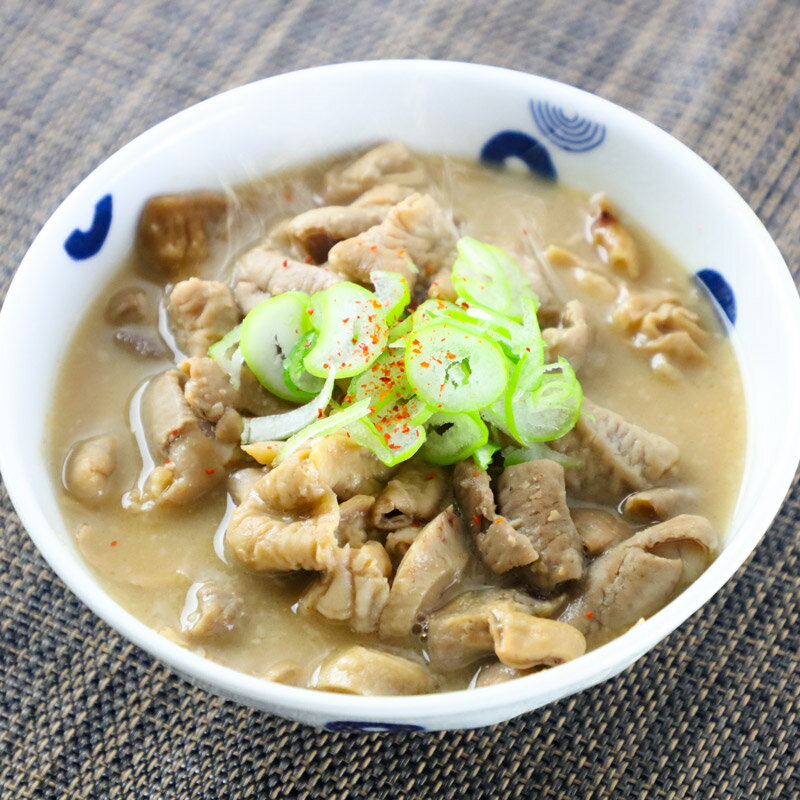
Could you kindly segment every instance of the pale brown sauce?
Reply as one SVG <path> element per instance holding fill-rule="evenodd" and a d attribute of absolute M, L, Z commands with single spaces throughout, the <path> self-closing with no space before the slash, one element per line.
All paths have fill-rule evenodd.
<path fill-rule="evenodd" d="M 247 613 L 235 631 L 191 648 L 223 664 L 259 677 L 275 662 L 291 658 L 304 666 L 307 681 L 330 650 L 351 644 L 376 645 L 375 637 L 358 634 L 316 616 L 293 613 L 307 576 L 267 577 L 251 575 L 226 562 L 222 536 L 232 503 L 222 490 L 191 507 L 140 512 L 123 509 L 122 495 L 138 481 L 143 465 L 130 408 L 132 398 L 147 379 L 173 365 L 167 359 L 143 359 L 120 348 L 102 314 L 109 297 L 122 286 L 139 285 L 159 298 L 164 288 L 143 278 L 132 255 L 87 310 L 65 355 L 50 416 L 48 448 L 53 478 L 60 487 L 63 460 L 74 443 L 100 433 L 114 434 L 120 445 L 118 465 L 114 476 L 115 498 L 92 510 L 62 490 L 61 505 L 68 528 L 75 531 L 86 522 L 94 531 L 90 541 L 82 542 L 81 551 L 111 596 L 147 625 L 176 638 L 189 588 L 200 581 L 223 580 L 245 597 Z M 638 230 L 635 234 L 643 262 L 642 286 L 675 290 L 713 332 L 706 365 L 694 368 L 676 383 L 654 377 L 646 357 L 632 348 L 607 322 L 608 308 L 584 293 L 568 271 L 551 267 L 550 276 L 562 300 L 584 299 L 594 322 L 595 350 L 580 374 L 585 393 L 594 400 L 675 443 L 680 449 L 679 479 L 699 489 L 697 509 L 724 535 L 737 498 L 745 446 L 745 410 L 739 372 L 733 351 L 710 305 L 689 276 L 664 247 Z M 523 245 L 531 253 L 541 254 L 548 244 L 562 245 L 593 266 L 608 270 L 584 235 L 588 202 L 586 195 L 511 172 L 500 172 L 449 159 L 430 157 L 424 159 L 438 187 L 431 192 L 453 208 L 457 219 L 465 223 L 465 233 L 502 246 Z M 253 182 L 237 191 L 245 198 L 240 219 L 201 277 L 226 279 L 233 255 L 269 229 L 276 222 L 318 204 L 321 179 L 329 164 L 321 164 Z M 476 666 L 436 676 L 438 690 L 467 688 Z M 381 648 L 408 655 L 410 650 L 378 644 Z M 423 645 L 412 641 L 417 657 Z M 162 317 L 162 331 L 170 342 Z"/>

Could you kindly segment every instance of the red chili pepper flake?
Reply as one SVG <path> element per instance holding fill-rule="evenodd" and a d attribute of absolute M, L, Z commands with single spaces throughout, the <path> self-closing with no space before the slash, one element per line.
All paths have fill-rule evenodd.
<path fill-rule="evenodd" d="M 420 366 L 424 368 L 428 368 L 430 365 L 430 363 L 426 361 L 422 362 L 420 362 Z"/>
<path fill-rule="evenodd" d="M 522 231 L 523 235 L 528 235 L 528 230 L 525 228 L 523 228 Z"/>
<path fill-rule="evenodd" d="M 167 460 L 164 462 L 165 466 L 170 467 L 174 465 L 174 462 L 170 460 Z"/>
<path fill-rule="evenodd" d="M 311 309 L 307 309 L 307 314 L 312 315 L 313 315 L 314 311 L 314 310 L 312 307 Z"/>
<path fill-rule="evenodd" d="M 342 320 L 342 321 L 345 325 L 349 320 L 351 318 L 347 317 Z"/>
<path fill-rule="evenodd" d="M 292 193 L 287 191 L 284 196 L 286 201 L 292 203 L 294 198 Z"/>
<path fill-rule="evenodd" d="M 590 611 L 586 613 L 586 616 L 591 619 L 592 617 L 593 619 L 593 613 L 594 612 Z"/>
<path fill-rule="evenodd" d="M 178 436 L 179 434 L 179 429 L 174 429 L 171 431 L 171 435 L 174 436 Z"/>
<path fill-rule="evenodd" d="M 480 520 L 478 516 L 476 515 L 475 514 L 472 518 L 472 520 L 476 526 L 480 524 Z"/>
<path fill-rule="evenodd" d="M 428 473 L 430 474 L 426 475 L 426 480 L 430 480 L 435 478 L 437 474 L 433 473 Z"/>
<path fill-rule="evenodd" d="M 405 254 L 405 250 L 403 249 L 397 251 L 397 255 L 400 256 L 406 255 Z"/>
<path fill-rule="evenodd" d="M 323 409 L 318 409 L 317 416 L 319 418 L 321 418 L 323 415 Z"/>
<path fill-rule="evenodd" d="M 446 355 L 447 359 L 455 359 L 457 358 L 456 354 L 454 354 L 450 352 L 446 353 Z"/>
<path fill-rule="evenodd" d="M 206 474 L 211 475 L 213 475 L 215 472 L 215 468 L 211 467 L 210 467 L 206 469 Z"/>
<path fill-rule="evenodd" d="M 414 519 L 411 523 L 411 526 L 417 528 L 421 526 L 421 523 L 415 520 Z"/>
<path fill-rule="evenodd" d="M 110 546 L 113 547 L 117 546 L 118 545 L 118 541 L 117 540 L 113 540 L 110 542 Z"/>
<path fill-rule="evenodd" d="M 305 259 L 305 263 L 310 264 L 314 263 L 313 262 L 313 259 L 309 256 L 308 255 Z"/>
<path fill-rule="evenodd" d="M 287 268 L 288 266 L 288 260 L 283 260 L 282 264 L 283 268 Z"/>
<path fill-rule="evenodd" d="M 377 251 L 377 245 L 372 245 L 371 247 L 370 245 L 370 250 L 373 251 Z"/>
<path fill-rule="evenodd" d="M 479 477 L 482 473 L 479 471 L 475 471 L 472 473 L 473 477 Z"/>

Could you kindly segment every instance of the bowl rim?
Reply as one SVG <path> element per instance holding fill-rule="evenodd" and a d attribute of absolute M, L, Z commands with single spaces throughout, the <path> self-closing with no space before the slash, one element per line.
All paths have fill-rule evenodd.
<path fill-rule="evenodd" d="M 465 724 L 455 718 L 466 716 L 505 719 L 514 708 L 517 713 L 598 683 L 612 676 L 653 647 L 709 600 L 742 564 L 770 526 L 792 482 L 800 455 L 800 423 L 787 431 L 786 446 L 774 459 L 760 503 L 741 521 L 742 530 L 698 579 L 661 611 L 605 645 L 576 660 L 506 683 L 477 689 L 398 697 L 359 697 L 288 686 L 248 675 L 199 655 L 161 636 L 119 605 L 96 580 L 88 584 L 78 569 L 79 554 L 68 552 L 37 507 L 35 485 L 27 477 L 22 460 L 7 447 L 0 447 L 0 467 L 10 498 L 29 536 L 61 580 L 96 614 L 126 638 L 191 681 L 250 705 L 342 720 L 420 724 Z M 17 306 L 23 280 L 32 277 L 37 266 L 36 253 L 59 210 L 73 203 L 89 187 L 107 185 L 117 169 L 146 156 L 149 149 L 231 104 L 246 102 L 266 84 L 272 87 L 313 80 L 319 73 L 336 74 L 343 81 L 419 77 L 435 72 L 517 84 L 527 92 L 542 84 L 568 98 L 579 98 L 582 106 L 594 107 L 642 137 L 652 137 L 675 158 L 680 158 L 730 200 L 740 219 L 767 254 L 770 279 L 784 291 L 778 292 L 784 315 L 800 339 L 800 303 L 791 275 L 778 249 L 757 216 L 727 181 L 696 153 L 651 122 L 603 98 L 549 78 L 495 66 L 452 61 L 388 59 L 317 66 L 263 78 L 226 91 L 191 106 L 144 131 L 96 167 L 62 201 L 34 239 L 10 285 L 0 315 L 0 343 L 14 340 L 8 309 Z M 7 441 L 11 415 L 1 413 L 9 395 L 0 395 L 0 442 Z M 797 348 L 787 369 L 800 375 L 800 352 Z M 0 347 L 0 374 L 6 374 L 6 350 Z"/>

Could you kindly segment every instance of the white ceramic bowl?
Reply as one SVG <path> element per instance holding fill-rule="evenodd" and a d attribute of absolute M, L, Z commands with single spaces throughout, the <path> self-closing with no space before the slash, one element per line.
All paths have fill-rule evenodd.
<path fill-rule="evenodd" d="M 551 702 L 613 676 L 646 652 L 707 601 L 746 559 L 775 516 L 793 477 L 800 449 L 800 309 L 794 284 L 776 246 L 749 207 L 711 167 L 665 132 L 617 106 L 576 89 L 535 76 L 484 66 L 428 61 L 389 61 L 346 64 L 299 71 L 246 85 L 189 108 L 144 133 L 97 168 L 62 203 L 40 232 L 21 264 L 0 315 L 0 466 L 14 505 L 37 547 L 68 586 L 111 626 L 194 683 L 250 706 L 331 729 L 437 729 L 474 727 L 501 721 Z M 366 698 L 316 692 L 262 681 L 202 658 L 150 630 L 108 596 L 79 555 L 61 517 L 44 456 L 45 420 L 60 362 L 86 306 L 117 267 L 133 241 L 136 217 L 149 195 L 226 184 L 374 142 L 398 139 L 419 150 L 500 160 L 520 153 L 532 169 L 586 191 L 606 190 L 624 210 L 669 247 L 691 271 L 700 272 L 735 322 L 733 333 L 746 391 L 748 430 L 746 467 L 737 508 L 722 553 L 701 577 L 662 611 L 616 640 L 570 663 L 508 683 L 466 692 L 395 698 Z"/>

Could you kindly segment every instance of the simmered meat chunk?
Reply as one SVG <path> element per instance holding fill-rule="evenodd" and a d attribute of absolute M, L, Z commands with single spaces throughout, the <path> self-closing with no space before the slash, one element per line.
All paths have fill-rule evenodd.
<path fill-rule="evenodd" d="M 458 234 L 450 214 L 445 212 L 430 195 L 413 194 L 392 208 L 381 223 L 370 228 L 362 234 L 343 241 L 332 247 L 329 253 L 329 268 L 348 279 L 365 285 L 370 283 L 370 273 L 376 269 L 402 273 L 413 290 L 419 271 L 429 275 L 453 263 Z"/>
<path fill-rule="evenodd" d="M 236 408 L 238 401 L 238 393 L 231 384 L 228 376 L 216 361 L 204 356 L 190 358 L 180 363 L 179 368 L 188 378 L 184 386 L 184 395 L 187 402 L 197 414 L 213 423 L 219 421 L 227 408 Z"/>
<path fill-rule="evenodd" d="M 539 557 L 529 568 L 531 580 L 540 589 L 551 591 L 562 582 L 580 578 L 583 571 L 583 556 L 582 545 L 567 508 L 563 467 L 555 461 L 543 459 L 508 467 L 503 472 L 498 483 L 501 512 L 511 527 L 528 538 Z"/>
<path fill-rule="evenodd" d="M 586 589 L 579 601 L 570 607 L 564 617 L 589 636 L 591 642 L 600 641 L 622 632 L 640 619 L 651 616 L 702 573 L 716 547 L 716 537 L 708 520 L 700 516 L 682 515 L 641 531 L 611 548 L 593 562 L 588 571 Z"/>
<path fill-rule="evenodd" d="M 282 232 L 299 252 L 318 264 L 325 262 L 332 246 L 338 242 L 355 236 L 382 221 L 388 209 L 374 206 L 324 206 L 301 213 L 283 226 Z"/>
<path fill-rule="evenodd" d="M 420 533 L 422 528 L 413 526 L 398 529 L 390 532 L 386 535 L 385 548 L 395 566 L 399 564 L 408 551 L 411 545 Z"/>
<path fill-rule="evenodd" d="M 181 617 L 181 632 L 190 639 L 204 639 L 221 636 L 233 630 L 243 611 L 243 605 L 240 597 L 214 581 L 209 581 L 193 585 L 189 590 Z"/>
<path fill-rule="evenodd" d="M 166 359 L 171 358 L 171 353 L 160 337 L 154 332 L 144 332 L 136 327 L 122 327 L 114 331 L 113 338 L 116 343 L 129 352 L 143 358 L 158 359 Z"/>
<path fill-rule="evenodd" d="M 455 496 L 468 530 L 475 538 L 477 548 L 486 564 L 493 572 L 500 574 L 517 567 L 531 564 L 539 558 L 529 537 L 514 528 L 506 519 L 497 517 L 494 496 L 492 492 L 488 473 L 478 468 L 469 460 L 456 465 L 453 474 L 453 487 Z"/>
<path fill-rule="evenodd" d="M 146 482 L 142 499 L 146 503 L 163 503 L 183 505 L 197 500 L 225 479 L 227 466 L 234 454 L 234 447 L 220 442 L 215 436 L 213 426 L 195 414 L 184 397 L 185 376 L 179 370 L 169 370 L 153 379 L 143 394 L 141 405 L 141 417 L 151 454 L 156 464 Z"/>
<path fill-rule="evenodd" d="M 572 508 L 571 513 L 572 519 L 583 545 L 585 552 L 590 556 L 598 555 L 613 545 L 631 536 L 633 532 L 631 528 L 621 520 L 604 510 L 593 508 Z"/>
<path fill-rule="evenodd" d="M 357 443 L 344 433 L 312 440 L 308 448 L 309 456 L 317 468 L 322 479 L 334 492 L 340 500 L 346 500 L 357 495 L 374 495 L 380 492 L 391 470 L 379 461 L 371 451 Z"/>
<path fill-rule="evenodd" d="M 116 468 L 118 444 L 114 437 L 107 435 L 99 435 L 78 443 L 71 448 L 65 461 L 63 472 L 64 485 L 69 492 L 84 502 L 95 503 L 108 496 L 111 487 L 112 477 Z"/>
<path fill-rule="evenodd" d="M 614 506 L 629 493 L 649 488 L 670 475 L 679 458 L 678 448 L 667 440 L 627 421 L 619 415 L 584 398 L 583 413 L 572 431 L 551 443 L 551 447 L 576 460 L 580 465 L 566 469 L 566 485 L 571 494 L 578 498 Z"/>
<path fill-rule="evenodd" d="M 350 207 L 359 208 L 381 209 L 385 214 L 390 207 L 399 203 L 415 192 L 412 187 L 389 183 L 383 183 L 369 189 L 352 201 Z"/>
<path fill-rule="evenodd" d="M 353 547 L 361 547 L 367 542 L 373 529 L 370 523 L 370 511 L 376 499 L 369 495 L 359 494 L 351 497 L 345 501 L 340 503 L 340 521 L 337 533 L 337 539 L 340 545 L 349 545 Z"/>
<path fill-rule="evenodd" d="M 639 277 L 641 270 L 640 261 L 635 243 L 631 234 L 612 209 L 609 199 L 604 195 L 597 195 L 592 199 L 591 220 L 590 227 L 591 241 L 603 250 L 610 266 L 617 271 L 626 273 L 631 278 Z"/>
<path fill-rule="evenodd" d="M 545 328 L 542 333 L 546 346 L 548 362 L 554 362 L 560 357 L 567 358 L 574 370 L 579 371 L 586 359 L 592 343 L 592 332 L 587 320 L 586 309 L 580 301 L 572 300 L 567 303 L 558 327 Z"/>
<path fill-rule="evenodd" d="M 316 467 L 306 453 L 292 456 L 266 474 L 253 487 L 243 503 L 234 510 L 226 530 L 225 539 L 235 557 L 248 569 L 264 573 L 303 570 L 324 572 L 335 565 L 334 552 L 337 548 L 336 533 L 340 517 L 339 506 L 335 495 L 329 487 L 321 481 Z"/>
<path fill-rule="evenodd" d="M 475 688 L 497 685 L 530 674 L 531 670 L 519 670 L 508 666 L 498 661 L 483 666 L 479 671 L 475 680 Z"/>
<path fill-rule="evenodd" d="M 136 286 L 130 286 L 119 290 L 113 294 L 106 304 L 104 315 L 106 321 L 114 325 L 134 324 L 153 321 L 155 317 L 155 308 L 147 293 L 143 288 Z"/>
<path fill-rule="evenodd" d="M 182 361 L 178 368 L 188 377 L 184 387 L 185 400 L 197 414 L 213 423 L 218 423 L 228 409 L 254 416 L 282 413 L 293 407 L 291 404 L 276 397 L 259 384 L 252 373 L 246 366 L 242 366 L 239 389 L 234 389 L 227 375 L 217 362 L 207 357 L 193 357 Z"/>
<path fill-rule="evenodd" d="M 261 302 L 273 296 L 289 291 L 297 291 L 313 294 L 341 281 L 343 277 L 325 268 L 291 259 L 267 244 L 257 246 L 246 251 L 237 261 L 233 271 L 234 296 L 242 312 L 246 314 Z"/>
<path fill-rule="evenodd" d="M 688 512 L 696 500 L 697 492 L 688 487 L 658 487 L 631 494 L 624 501 L 622 505 L 623 515 L 634 522 L 643 523 L 650 523 L 666 520 L 678 514 Z"/>
<path fill-rule="evenodd" d="M 372 521 L 374 526 L 382 530 L 396 530 L 414 523 L 428 522 L 441 510 L 447 491 L 447 476 L 444 469 L 418 459 L 413 459 L 402 464 L 394 476 L 378 496 L 372 511 Z"/>
<path fill-rule="evenodd" d="M 534 666 L 551 666 L 582 655 L 585 650 L 584 637 L 578 630 L 567 624 L 536 616 L 538 602 L 520 592 L 497 589 L 488 589 L 463 593 L 429 616 L 427 642 L 431 664 L 439 670 L 452 670 L 462 668 L 494 651 L 503 664 L 519 669 L 528 669 Z"/>
<path fill-rule="evenodd" d="M 171 327 L 177 343 L 181 350 L 189 356 L 206 356 L 210 346 L 216 342 L 238 324 L 240 318 L 238 309 L 228 285 L 215 281 L 200 280 L 194 277 L 176 284 L 169 296 L 168 309 Z"/>
<path fill-rule="evenodd" d="M 144 261 L 156 272 L 170 279 L 190 273 L 203 264 L 210 256 L 210 241 L 215 237 L 224 235 L 225 228 L 222 224 L 227 214 L 229 201 L 226 195 L 205 191 L 156 196 L 147 201 L 139 220 L 138 229 L 138 243 Z"/>
<path fill-rule="evenodd" d="M 669 291 L 657 290 L 638 291 L 626 286 L 621 292 L 611 318 L 613 326 L 628 337 L 632 346 L 654 355 L 650 363 L 656 371 L 661 371 L 670 376 L 667 367 L 683 367 L 704 362 L 707 358 L 705 350 L 710 338 L 702 326 L 699 315 L 684 306 L 677 295 Z"/>
<path fill-rule="evenodd" d="M 268 470 L 263 467 L 245 467 L 231 473 L 228 478 L 227 485 L 228 492 L 236 505 L 242 504 L 258 480 L 264 476 Z"/>
<path fill-rule="evenodd" d="M 327 619 L 339 622 L 348 622 L 354 631 L 365 633 L 375 632 L 389 596 L 389 580 L 392 570 L 390 558 L 381 544 L 371 540 L 360 547 L 352 548 L 348 546 L 334 551 L 332 563 L 327 572 L 312 584 L 301 599 L 301 608 L 305 611 L 315 611 Z"/>
<path fill-rule="evenodd" d="M 325 196 L 328 201 L 337 203 L 350 202 L 370 189 L 381 184 L 393 184 L 401 186 L 420 186 L 425 180 L 425 173 L 421 164 L 402 143 L 394 142 L 381 145 L 370 150 L 354 162 L 343 168 L 335 168 L 328 172 L 325 179 Z"/>
<path fill-rule="evenodd" d="M 433 690 L 433 679 L 425 666 L 393 654 L 360 646 L 354 646 L 334 653 L 323 662 L 313 687 L 319 690 L 366 696 L 424 694 Z"/>
<path fill-rule="evenodd" d="M 404 637 L 412 633 L 412 629 L 419 619 L 433 609 L 444 593 L 460 579 L 469 562 L 469 550 L 462 522 L 451 507 L 440 514 L 424 528 L 410 546 L 397 569 L 388 600 L 380 622 L 379 634 L 383 638 Z"/>
<path fill-rule="evenodd" d="M 452 279 L 452 266 L 448 265 L 441 268 L 433 274 L 429 288 L 427 293 L 429 298 L 438 299 L 451 302 L 455 302 L 457 298 L 457 293 L 454 287 Z"/>

